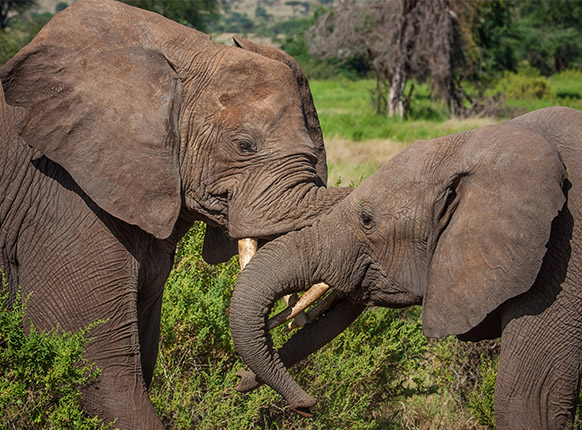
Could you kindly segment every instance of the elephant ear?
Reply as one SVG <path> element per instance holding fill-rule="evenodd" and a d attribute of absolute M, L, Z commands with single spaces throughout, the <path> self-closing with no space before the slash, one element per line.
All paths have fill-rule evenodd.
<path fill-rule="evenodd" d="M 447 194 L 448 208 L 435 208 L 435 223 L 442 226 L 430 265 L 427 285 L 423 302 L 423 331 L 429 337 L 442 337 L 453 334 L 463 334 L 474 328 L 505 301 L 527 291 L 535 281 L 544 258 L 553 220 L 564 205 L 565 197 L 562 187 L 567 174 L 555 146 L 537 134 L 509 122 L 484 128 L 472 133 L 459 150 L 462 165 L 452 182 Z"/>
<path fill-rule="evenodd" d="M 303 110 L 306 127 L 310 136 L 316 147 L 316 153 L 318 158 L 316 166 L 317 174 L 321 185 L 327 185 L 327 172 L 326 155 L 322 133 L 317 113 L 314 104 L 307 78 L 297 63 L 291 56 L 284 52 L 275 48 L 258 44 L 234 35 L 233 40 L 238 47 L 257 53 L 265 57 L 284 63 L 292 70 L 297 82 L 303 106 Z"/>
<path fill-rule="evenodd" d="M 64 168 L 91 199 L 108 213 L 128 223 L 136 225 L 158 238 L 166 238 L 171 234 L 181 206 L 179 168 L 177 155 L 179 138 L 178 117 L 181 89 L 177 76 L 165 57 L 142 41 L 144 37 L 138 30 L 131 30 L 132 16 L 122 16 L 129 8 L 105 9 L 112 5 L 79 2 L 53 18 L 32 42 L 0 69 L 0 78 L 4 87 L 7 104 L 26 108 L 19 133 L 27 143 Z M 106 16 L 98 12 L 103 9 Z"/>

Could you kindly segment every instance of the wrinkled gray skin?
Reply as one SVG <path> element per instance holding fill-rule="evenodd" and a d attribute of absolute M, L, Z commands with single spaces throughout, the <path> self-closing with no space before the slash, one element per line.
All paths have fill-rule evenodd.
<path fill-rule="evenodd" d="M 348 193 L 345 189 L 325 189 L 326 172 L 324 144 L 307 82 L 294 61 L 284 53 L 237 38 L 237 48 L 213 44 L 208 36 L 154 14 L 111 1 L 80 0 L 52 19 L 33 41 L 0 69 L 0 268 L 7 276 L 12 300 L 19 284 L 25 297 L 31 294 L 26 318 L 39 330 L 55 328 L 76 330 L 98 320 L 107 320 L 92 331 L 86 357 L 102 370 L 100 384 L 84 393 L 84 409 L 127 430 L 163 428 L 146 394 L 157 356 L 163 285 L 171 268 L 176 244 L 196 219 L 208 223 L 203 255 L 210 262 L 222 262 L 237 252 L 234 238 L 249 237 L 268 239 L 308 224 Z"/>
<path fill-rule="evenodd" d="M 313 226 L 281 237 L 261 249 L 241 274 L 231 302 L 231 329 L 236 348 L 255 374 L 243 372 L 242 391 L 250 390 L 264 380 L 304 414 L 316 401 L 295 384 L 282 365 L 296 362 L 318 347 L 317 330 L 308 326 L 309 337 L 297 332 L 294 349 L 287 345 L 274 356 L 265 328 L 265 314 L 275 299 L 317 282 L 326 282 L 344 294 L 344 319 L 336 317 L 335 328 L 322 331 L 321 337 L 331 338 L 351 322 L 364 306 L 398 307 L 423 304 L 423 332 L 431 338 L 457 334 L 463 341 L 502 337 L 502 347 L 495 394 L 495 416 L 498 429 L 570 429 L 578 395 L 582 357 L 582 112 L 559 107 L 539 110 L 504 123 L 428 141 L 417 141 L 391 160 Z"/>

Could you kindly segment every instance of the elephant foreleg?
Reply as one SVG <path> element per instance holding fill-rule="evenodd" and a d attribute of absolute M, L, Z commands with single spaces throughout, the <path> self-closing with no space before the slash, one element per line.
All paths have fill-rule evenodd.
<path fill-rule="evenodd" d="M 525 430 L 564 429 L 572 427 L 578 396 L 582 358 L 582 303 L 563 291 L 559 292 L 555 301 L 544 309 L 542 303 L 549 301 L 540 296 L 551 294 L 547 291 L 537 291 L 531 296 L 527 294 L 517 298 L 506 315 L 509 319 L 502 335 L 501 350 L 495 394 L 495 412 L 497 429 Z"/>

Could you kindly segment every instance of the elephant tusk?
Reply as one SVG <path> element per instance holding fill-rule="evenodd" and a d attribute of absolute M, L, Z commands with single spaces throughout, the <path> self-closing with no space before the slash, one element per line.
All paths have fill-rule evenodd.
<path fill-rule="evenodd" d="M 289 322 L 288 326 L 288 330 L 292 330 L 295 328 L 301 328 L 305 326 L 309 322 L 308 317 L 304 311 L 301 311 L 296 317 L 293 321 Z M 293 293 L 293 294 L 285 296 L 284 300 L 288 307 L 294 306 L 299 300 L 297 293 Z"/>
<path fill-rule="evenodd" d="M 334 289 L 331 293 L 310 310 L 306 312 L 306 321 L 303 325 L 299 325 L 296 319 L 290 323 L 289 322 L 288 329 L 291 330 L 301 328 L 306 324 L 311 322 L 318 318 L 319 316 L 335 306 L 335 305 L 340 299 L 340 292 Z"/>
<path fill-rule="evenodd" d="M 246 238 L 244 239 L 239 239 L 238 243 L 239 263 L 242 271 L 248 263 L 256 253 L 258 248 L 258 241 L 255 239 Z"/>
<path fill-rule="evenodd" d="M 324 283 L 319 283 L 312 286 L 299 300 L 296 304 L 287 308 L 267 321 L 267 326 L 270 331 L 275 328 L 296 316 L 320 298 L 330 287 Z"/>
<path fill-rule="evenodd" d="M 242 271 L 256 253 L 258 249 L 258 241 L 255 239 L 246 238 L 238 240 L 239 263 Z M 308 321 L 307 317 L 304 312 L 300 312 L 297 316 L 296 320 L 289 324 L 289 328 L 291 331 L 291 323 L 299 327 L 303 327 Z M 298 295 L 295 293 L 290 295 L 285 296 L 284 299 L 288 306 L 293 306 L 299 301 Z"/>

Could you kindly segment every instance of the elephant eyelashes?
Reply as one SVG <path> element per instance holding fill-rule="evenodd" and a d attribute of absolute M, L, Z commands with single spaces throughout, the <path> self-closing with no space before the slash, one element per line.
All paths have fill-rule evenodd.
<path fill-rule="evenodd" d="M 374 227 L 375 222 L 371 210 L 370 210 L 366 208 L 362 208 L 360 212 L 360 218 L 362 225 L 364 229 L 369 230 Z"/>
<path fill-rule="evenodd" d="M 251 141 L 247 140 L 242 140 L 237 142 L 237 145 L 240 152 L 246 154 L 253 154 L 257 152 L 256 145 L 254 145 Z"/>

